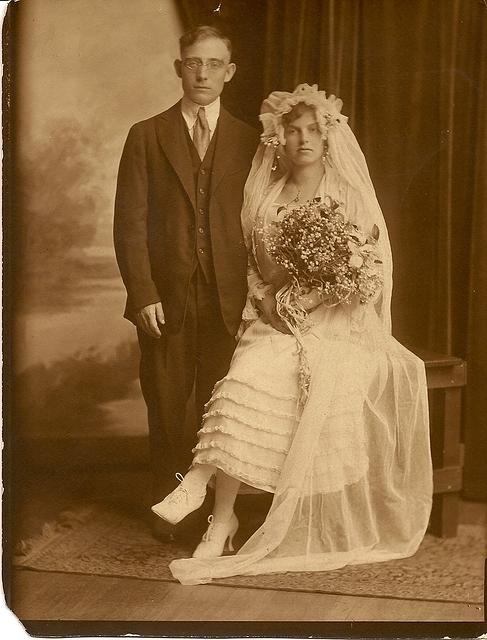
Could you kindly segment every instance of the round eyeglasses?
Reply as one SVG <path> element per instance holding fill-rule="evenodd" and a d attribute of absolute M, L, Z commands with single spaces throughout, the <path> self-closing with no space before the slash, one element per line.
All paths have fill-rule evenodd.
<path fill-rule="evenodd" d="M 224 61 L 216 59 L 210 60 L 206 62 L 196 59 L 189 58 L 182 61 L 182 64 L 189 70 L 194 72 L 204 67 L 206 67 L 208 71 L 217 71 L 222 69 L 226 64 Z"/>

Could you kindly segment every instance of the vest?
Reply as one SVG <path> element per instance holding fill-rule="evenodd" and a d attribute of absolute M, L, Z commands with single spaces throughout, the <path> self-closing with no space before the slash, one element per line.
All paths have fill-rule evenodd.
<path fill-rule="evenodd" d="M 195 218 L 195 231 L 196 239 L 195 246 L 197 259 L 205 278 L 206 282 L 210 283 L 215 281 L 215 277 L 212 253 L 209 219 L 209 208 L 212 168 L 218 128 L 214 132 L 204 158 L 201 160 L 190 136 L 186 126 L 185 125 L 186 138 L 189 146 L 192 162 L 193 173 L 195 188 L 195 199 L 196 203 Z"/>

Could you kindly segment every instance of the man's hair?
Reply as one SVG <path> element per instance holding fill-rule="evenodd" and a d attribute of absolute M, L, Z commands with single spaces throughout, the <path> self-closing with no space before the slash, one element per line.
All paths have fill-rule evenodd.
<path fill-rule="evenodd" d="M 188 31 L 181 36 L 179 40 L 180 52 L 182 54 L 184 49 L 199 41 L 211 38 L 219 39 L 224 42 L 228 50 L 231 58 L 232 52 L 232 44 L 229 38 L 218 29 L 218 28 L 206 25 L 200 25 Z"/>

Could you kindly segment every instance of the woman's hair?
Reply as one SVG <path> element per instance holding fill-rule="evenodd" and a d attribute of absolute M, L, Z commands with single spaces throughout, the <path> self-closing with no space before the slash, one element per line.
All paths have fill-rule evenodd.
<path fill-rule="evenodd" d="M 284 127 L 289 125 L 300 117 L 305 113 L 311 111 L 316 116 L 316 110 L 314 106 L 307 104 L 303 102 L 298 102 L 290 111 L 282 115 L 282 120 Z"/>

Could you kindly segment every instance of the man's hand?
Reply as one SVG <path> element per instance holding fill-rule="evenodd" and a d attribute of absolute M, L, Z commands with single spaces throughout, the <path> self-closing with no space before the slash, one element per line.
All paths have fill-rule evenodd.
<path fill-rule="evenodd" d="M 161 338 L 161 332 L 159 325 L 165 325 L 165 319 L 161 301 L 156 303 L 148 305 L 142 308 L 136 315 L 137 326 L 145 332 L 145 333 L 154 338 Z"/>
<path fill-rule="evenodd" d="M 282 333 L 289 334 L 291 333 L 289 329 L 277 312 L 275 296 L 272 292 L 268 292 L 262 300 L 255 300 L 256 304 L 261 313 L 261 317 L 264 323 L 271 324 L 273 328 Z"/>

